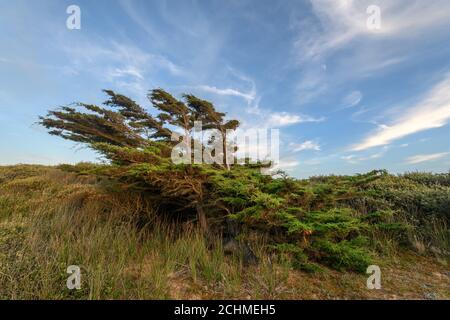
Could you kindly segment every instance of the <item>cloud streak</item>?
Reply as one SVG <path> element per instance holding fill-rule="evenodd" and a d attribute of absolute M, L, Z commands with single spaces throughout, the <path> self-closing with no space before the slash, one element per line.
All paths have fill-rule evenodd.
<path fill-rule="evenodd" d="M 291 143 L 290 146 L 291 147 L 293 152 L 298 152 L 308 150 L 320 151 L 321 149 L 320 145 L 317 143 L 313 141 L 309 140 L 306 141 L 298 144 L 294 143 Z"/>
<path fill-rule="evenodd" d="M 296 43 L 296 47 L 301 50 L 303 61 L 319 59 L 332 52 L 346 46 L 357 38 L 365 38 L 370 41 L 374 36 L 393 39 L 400 38 L 406 38 L 421 31 L 447 24 L 450 17 L 450 3 L 445 0 L 437 0 L 432 2 L 413 0 L 399 0 L 395 1 L 387 0 L 379 0 L 375 2 L 371 0 L 310 0 L 313 11 L 321 27 L 318 27 L 313 20 L 306 23 L 312 32 L 302 34 Z M 369 6 L 375 4 L 381 8 L 382 21 L 381 28 L 375 31 L 367 28 L 366 22 L 369 16 L 366 11 Z M 304 23 L 298 27 L 305 27 Z"/>
<path fill-rule="evenodd" d="M 407 163 L 410 164 L 417 164 L 430 161 L 441 159 L 450 154 L 450 152 L 442 152 L 444 153 L 425 154 L 417 155 L 407 158 Z"/>
<path fill-rule="evenodd" d="M 359 91 L 354 91 L 350 93 L 343 99 L 343 108 L 350 108 L 355 106 L 359 104 L 361 101 L 363 97 L 362 93 Z"/>
<path fill-rule="evenodd" d="M 373 160 L 376 159 L 382 158 L 387 152 L 389 148 L 390 147 L 386 146 L 382 148 L 382 150 L 376 153 L 365 156 L 358 156 L 354 154 L 343 156 L 340 158 L 351 164 L 356 164 L 360 162 Z"/>
<path fill-rule="evenodd" d="M 351 148 L 354 151 L 361 151 L 378 146 L 387 145 L 396 140 L 415 133 L 444 126 L 450 121 L 450 73 L 448 73 L 443 80 L 432 88 L 422 101 L 404 111 L 404 115 L 400 116 L 398 119 L 394 120 L 392 124 L 380 126 L 377 130 Z"/>
<path fill-rule="evenodd" d="M 311 122 L 321 122 L 325 120 L 323 117 L 317 118 L 308 115 L 294 114 L 286 112 L 275 112 L 270 115 L 267 120 L 269 124 L 269 128 L 270 126 L 279 127 L 286 126 L 295 124 Z"/>
<path fill-rule="evenodd" d="M 249 103 L 252 101 L 256 98 L 256 94 L 255 90 L 246 93 L 238 90 L 229 88 L 221 89 L 214 86 L 202 85 L 201 85 L 197 87 L 197 88 L 203 91 L 219 95 L 240 97 L 244 99 Z"/>
<path fill-rule="evenodd" d="M 320 99 L 335 88 L 352 81 L 380 75 L 391 71 L 400 65 L 405 65 L 419 58 L 427 48 L 418 46 L 415 50 L 407 50 L 413 38 L 416 43 L 427 43 L 434 41 L 450 27 L 450 2 L 446 0 L 426 1 L 412 0 L 310 0 L 312 15 L 306 15 L 300 12 L 291 18 L 291 27 L 296 33 L 292 46 L 293 61 L 300 71 L 300 75 L 295 89 L 303 105 Z M 378 5 L 381 10 L 381 30 L 372 30 L 367 27 L 367 20 L 370 15 L 366 11 L 370 5 Z"/>

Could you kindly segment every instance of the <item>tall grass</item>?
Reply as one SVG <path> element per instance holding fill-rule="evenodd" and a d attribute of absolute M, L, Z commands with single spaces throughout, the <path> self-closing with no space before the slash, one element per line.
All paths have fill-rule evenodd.
<path fill-rule="evenodd" d="M 347 274 L 337 277 L 335 272 L 325 269 L 317 275 L 304 274 L 292 270 L 292 262 L 267 254 L 263 239 L 258 239 L 252 244 L 260 262 L 255 266 L 245 266 L 240 256 L 225 255 L 219 238 L 207 241 L 191 223 L 184 223 L 181 227 L 169 221 L 162 221 L 157 218 L 151 203 L 140 194 L 107 192 L 95 178 L 79 176 L 52 168 L 35 166 L 16 166 L 12 167 L 0 167 L 0 299 L 206 299 L 210 298 L 235 299 L 270 299 L 308 297 L 331 297 L 331 291 L 343 296 L 342 276 L 348 279 L 351 297 L 371 297 L 365 286 L 365 275 Z M 66 287 L 67 269 L 71 265 L 81 266 L 81 290 L 70 290 Z M 437 221 L 429 225 L 436 237 L 436 242 L 448 243 L 448 228 Z M 393 240 L 378 233 L 372 238 L 379 239 L 380 247 Z M 399 281 L 397 286 L 402 286 L 404 281 Z"/>
<path fill-rule="evenodd" d="M 17 167 L 7 169 L 1 167 L 0 179 L 4 181 L 0 189 L 0 299 L 131 299 L 208 298 L 208 294 L 225 298 L 242 298 L 247 292 L 253 297 L 267 298 L 278 296 L 285 277 L 273 273 L 273 266 L 265 263 L 258 267 L 261 272 L 245 270 L 239 257 L 224 255 L 219 239 L 211 244 L 191 225 L 185 224 L 182 230 L 167 222 L 163 223 L 157 219 L 151 206 L 142 197 L 132 194 L 104 193 L 94 180 L 77 176 L 52 169 L 34 169 L 30 167 Z M 80 266 L 82 273 L 82 290 L 70 290 L 66 288 L 67 268 L 70 264 Z M 204 296 L 198 296 L 198 292 L 203 292 Z"/>

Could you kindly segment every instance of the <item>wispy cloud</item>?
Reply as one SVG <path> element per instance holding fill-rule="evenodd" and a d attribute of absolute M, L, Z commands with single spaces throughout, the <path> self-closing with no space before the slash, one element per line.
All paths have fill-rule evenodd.
<path fill-rule="evenodd" d="M 119 66 L 114 69 L 119 77 L 125 74 L 141 77 L 145 73 L 155 69 L 161 69 L 169 72 L 177 76 L 183 72 L 182 68 L 177 65 L 164 56 L 150 53 L 143 50 L 133 45 L 128 45 L 114 41 L 101 44 L 95 43 L 91 41 L 85 41 L 77 44 L 77 46 L 68 46 L 64 48 L 65 52 L 71 59 L 73 65 L 79 69 L 85 70 L 89 67 L 112 65 Z"/>
<path fill-rule="evenodd" d="M 353 91 L 346 96 L 345 97 L 342 102 L 343 106 L 343 108 L 350 108 L 355 106 L 359 104 L 361 101 L 363 97 L 362 93 L 361 92 L 356 90 L 357 91 Z"/>
<path fill-rule="evenodd" d="M 295 45 L 302 53 L 298 56 L 303 60 L 320 59 L 326 55 L 347 45 L 358 38 L 365 38 L 370 41 L 370 37 L 397 38 L 407 38 L 418 32 L 448 23 L 450 16 L 450 4 L 447 0 L 426 1 L 396 0 L 398 1 L 382 0 L 375 1 L 371 0 L 310 0 L 315 16 L 321 24 L 319 28 L 315 21 L 310 20 L 302 23 L 299 27 L 309 27 L 311 32 L 301 34 Z M 366 24 L 368 16 L 366 9 L 374 3 L 381 8 L 382 18 L 381 28 L 375 31 L 368 28 Z"/>
<path fill-rule="evenodd" d="M 437 160 L 445 157 L 450 154 L 450 152 L 442 152 L 444 153 L 425 154 L 417 155 L 407 158 L 407 163 L 410 164 L 417 164 L 430 161 Z"/>
<path fill-rule="evenodd" d="M 102 81 L 111 83 L 113 87 L 117 87 L 129 92 L 137 97 L 138 100 L 145 101 L 145 93 L 154 82 L 154 80 L 158 73 L 170 74 L 175 77 L 182 77 L 184 74 L 184 69 L 174 63 L 166 57 L 159 54 L 154 54 L 144 50 L 134 45 L 112 41 L 95 42 L 90 39 L 83 39 L 75 46 L 63 46 L 63 50 L 70 61 L 70 68 L 74 70 L 74 74 L 88 73 Z"/>
<path fill-rule="evenodd" d="M 450 119 L 450 73 L 445 76 L 445 79 L 432 88 L 422 101 L 412 107 L 405 110 L 404 114 L 390 124 L 381 126 L 362 141 L 350 148 L 354 151 L 359 151 L 382 145 L 386 145 L 396 140 L 415 133 L 429 129 L 442 127 L 447 124 Z"/>
<path fill-rule="evenodd" d="M 317 143 L 313 141 L 309 140 L 306 141 L 301 143 L 292 143 L 289 145 L 292 151 L 294 152 L 298 152 L 308 150 L 320 151 L 321 149 L 320 145 Z"/>
<path fill-rule="evenodd" d="M 364 156 L 352 154 L 343 156 L 341 156 L 341 159 L 347 161 L 348 163 L 355 164 L 360 162 L 372 160 L 381 158 L 386 154 L 389 149 L 389 147 L 388 146 L 384 146 L 381 150 L 375 153 L 369 154 Z"/>
<path fill-rule="evenodd" d="M 406 49 L 410 45 L 413 38 L 416 43 L 427 43 L 436 39 L 438 34 L 443 34 L 450 26 L 450 2 L 446 0 L 426 1 L 410 0 L 310 0 L 313 15 L 309 16 L 302 13 L 292 14 L 291 28 L 297 33 L 292 45 L 293 59 L 299 70 L 299 77 L 296 84 L 295 89 L 302 104 L 310 103 L 324 96 L 335 88 L 344 85 L 348 82 L 378 75 L 392 71 L 398 65 L 407 63 L 420 56 L 420 51 L 425 47 L 417 46 L 415 51 Z M 366 24 L 369 16 L 366 10 L 371 5 L 378 5 L 381 10 L 381 29 L 377 30 L 368 29 Z M 333 66 L 327 69 L 323 66 Z M 357 101 L 356 95 L 353 101 Z"/>
<path fill-rule="evenodd" d="M 252 101 L 256 98 L 256 92 L 253 90 L 249 92 L 242 92 L 236 89 L 228 88 L 221 89 L 214 86 L 202 85 L 201 85 L 197 87 L 197 88 L 203 91 L 219 95 L 232 96 L 240 97 L 244 99 L 248 102 L 250 103 Z"/>
<path fill-rule="evenodd" d="M 298 160 L 292 159 L 281 159 L 280 161 L 271 168 L 270 168 L 269 172 L 276 172 L 277 170 L 281 170 L 288 171 L 292 170 L 298 167 L 300 163 Z"/>
<path fill-rule="evenodd" d="M 267 120 L 270 126 L 280 127 L 285 126 L 302 123 L 311 122 L 321 122 L 325 120 L 323 117 L 317 118 L 308 115 L 294 114 L 286 112 L 277 112 L 270 114 L 270 115 Z"/>
<path fill-rule="evenodd" d="M 125 76 L 132 76 L 142 80 L 144 77 L 141 71 L 136 68 L 137 67 L 132 66 L 128 66 L 124 68 L 115 68 L 111 70 L 108 74 L 109 79 L 117 78 Z"/>
<path fill-rule="evenodd" d="M 284 111 L 278 112 L 271 111 L 270 109 L 260 107 L 260 97 L 257 92 L 256 86 L 254 80 L 232 68 L 228 68 L 233 75 L 251 87 L 248 90 L 231 88 L 218 88 L 214 86 L 206 85 L 201 85 L 193 87 L 200 90 L 214 94 L 224 96 L 232 96 L 244 99 L 247 103 L 246 113 L 251 115 L 246 127 L 249 128 L 278 128 L 296 124 L 311 122 L 321 122 L 325 120 L 324 116 L 317 118 L 309 115 L 292 113 Z M 256 120 L 259 124 L 255 124 Z"/>

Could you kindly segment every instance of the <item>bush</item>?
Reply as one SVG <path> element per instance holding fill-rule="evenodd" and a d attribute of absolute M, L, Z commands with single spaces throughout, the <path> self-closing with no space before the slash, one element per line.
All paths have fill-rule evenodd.
<path fill-rule="evenodd" d="M 64 170 L 97 177 L 110 190 L 135 192 L 153 204 L 156 215 L 186 221 L 196 220 L 206 239 L 209 235 L 223 233 L 231 237 L 238 237 L 245 242 L 251 241 L 252 233 L 268 239 L 269 248 L 283 255 L 289 254 L 298 268 L 309 269 L 319 263 L 341 270 L 364 272 L 373 254 L 368 240 L 381 234 L 402 244 L 410 229 L 403 221 L 403 214 L 420 222 L 431 216 L 448 219 L 450 211 L 450 191 L 448 175 L 409 174 L 402 176 L 393 176 L 382 170 L 351 176 L 329 176 L 315 177 L 308 180 L 296 180 L 283 173 L 277 176 L 262 175 L 261 168 L 267 166 L 260 163 L 239 165 L 235 164 L 173 164 L 170 154 L 179 141 L 172 141 L 172 136 L 183 138 L 186 146 L 193 145 L 193 123 L 202 119 L 204 130 L 216 129 L 223 134 L 239 125 L 238 120 L 225 120 L 225 114 L 217 111 L 211 103 L 187 94 L 180 101 L 160 88 L 150 91 L 149 99 L 158 115 L 154 116 L 128 97 L 107 90 L 108 100 L 101 106 L 80 103 L 49 112 L 47 116 L 40 118 L 40 124 L 49 129 L 49 133 L 70 140 L 83 143 L 103 156 L 106 161 L 103 165 L 82 164 L 75 166 L 62 166 Z M 27 186 L 39 185 L 39 179 L 28 178 Z M 210 142 L 202 142 L 202 148 L 208 148 Z M 226 148 L 220 156 L 227 157 Z"/>
<path fill-rule="evenodd" d="M 336 243 L 322 239 L 315 242 L 313 246 L 316 255 L 316 259 L 320 262 L 330 266 L 338 270 L 349 270 L 364 273 L 369 265 L 371 264 L 372 259 L 368 251 L 362 248 L 362 244 L 366 244 L 366 239 L 362 238 L 357 238 L 350 241 L 346 240 Z"/>

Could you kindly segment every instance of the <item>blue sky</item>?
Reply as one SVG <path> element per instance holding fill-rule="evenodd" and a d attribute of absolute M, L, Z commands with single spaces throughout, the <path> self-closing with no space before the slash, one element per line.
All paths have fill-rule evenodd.
<path fill-rule="evenodd" d="M 444 172 L 450 169 L 450 1 L 376 0 L 301 0 L 143 1 L 122 0 L 66 1 L 0 0 L 0 164 L 31 163 L 54 164 L 96 159 L 96 155 L 81 146 L 49 135 L 34 122 L 47 110 L 76 101 L 100 104 L 105 98 L 100 89 L 112 89 L 129 96 L 148 107 L 145 96 L 149 89 L 161 87 L 178 96 L 184 93 L 192 93 L 213 102 L 231 117 L 241 119 L 244 128 L 279 127 L 281 134 L 281 167 L 293 175 L 301 177 L 328 173 L 346 174 L 384 168 L 394 173 L 414 170 Z M 73 3 L 81 8 L 81 30 L 66 29 L 66 8 Z M 369 15 L 366 10 L 369 5 L 377 5 L 381 10 L 381 24 L 378 30 L 370 30 L 366 24 Z"/>

